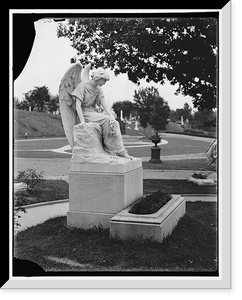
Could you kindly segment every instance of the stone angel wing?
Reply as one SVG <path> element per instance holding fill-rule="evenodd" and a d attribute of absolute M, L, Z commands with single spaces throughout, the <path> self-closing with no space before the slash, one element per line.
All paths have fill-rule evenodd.
<path fill-rule="evenodd" d="M 72 149 L 74 145 L 73 136 L 73 128 L 77 123 L 77 114 L 74 101 L 71 94 L 80 82 L 87 81 L 89 79 L 90 65 L 87 65 L 84 69 L 80 63 L 76 63 L 69 68 L 65 73 L 61 81 L 59 88 L 59 97 L 60 111 L 63 125 L 65 134 L 70 145 Z"/>

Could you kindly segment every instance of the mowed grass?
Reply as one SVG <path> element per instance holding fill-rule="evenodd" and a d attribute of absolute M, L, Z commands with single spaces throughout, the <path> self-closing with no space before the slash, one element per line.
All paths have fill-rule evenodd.
<path fill-rule="evenodd" d="M 30 112 L 24 110 L 14 109 L 14 138 L 24 138 L 26 131 L 29 137 L 53 136 L 64 136 L 64 132 L 60 115 L 49 114 L 42 112 Z"/>
<path fill-rule="evenodd" d="M 27 191 L 19 191 L 15 193 L 15 197 L 19 198 L 21 197 L 24 201 L 24 205 L 32 204 L 41 202 L 45 202 L 57 200 L 68 199 L 69 197 L 69 185 L 66 181 L 62 180 L 43 180 L 43 181 L 37 184 L 31 192 L 27 193 Z"/>
<path fill-rule="evenodd" d="M 195 194 L 199 195 L 204 194 L 216 194 L 217 192 L 217 186 L 200 186 L 191 182 L 189 182 L 186 180 L 178 180 L 174 179 L 170 180 L 162 179 L 144 179 L 143 182 L 143 187 L 144 193 L 147 193 L 158 190 L 161 190 L 167 193 L 174 194 Z"/>
<path fill-rule="evenodd" d="M 185 216 L 179 221 L 178 225 L 172 234 L 164 240 L 162 244 L 151 240 L 135 239 L 125 241 L 111 238 L 108 229 L 96 228 L 85 230 L 67 227 L 66 217 L 60 217 L 48 220 L 44 223 L 18 233 L 15 239 L 15 251 L 14 256 L 21 259 L 26 259 L 36 263 L 47 271 L 52 272 L 62 271 L 63 272 L 73 271 L 80 272 L 98 272 L 102 271 L 107 272 L 148 272 L 216 272 L 218 267 L 217 260 L 217 203 L 209 203 L 197 202 L 195 203 L 187 203 L 187 210 Z"/>
<path fill-rule="evenodd" d="M 214 170 L 211 167 L 210 168 L 206 159 L 183 159 L 181 160 L 163 160 L 161 164 L 157 164 L 151 163 L 147 161 L 142 162 L 142 165 L 143 169 L 163 170 L 194 170 L 201 171 L 201 170 L 206 171 L 210 171 Z M 162 161 L 162 156 L 161 159 Z"/>
<path fill-rule="evenodd" d="M 210 144 L 210 141 L 191 140 L 191 139 L 172 137 L 171 136 L 163 138 L 168 141 L 168 143 L 163 145 L 158 146 L 161 148 L 161 149 L 160 155 L 161 161 L 163 156 L 179 155 L 184 155 L 200 153 L 205 153 Z M 151 157 L 151 147 L 155 144 L 149 144 L 151 145 L 147 147 L 133 148 L 127 148 L 128 153 L 133 156 L 140 157 Z M 146 142 L 146 139 L 142 141 Z M 211 142 L 213 141 L 211 138 Z"/>
<path fill-rule="evenodd" d="M 66 181 L 62 180 L 44 180 L 44 181 L 36 185 L 33 191 L 29 193 L 25 191 L 20 191 L 15 193 L 15 197 L 24 199 L 24 205 L 32 204 L 41 202 L 45 202 L 57 200 L 68 199 L 69 197 L 69 185 Z M 217 190 L 216 186 L 199 186 L 189 182 L 186 180 L 172 180 L 150 179 L 143 179 L 143 188 L 144 194 L 147 193 L 159 190 L 172 194 L 216 194 Z"/>

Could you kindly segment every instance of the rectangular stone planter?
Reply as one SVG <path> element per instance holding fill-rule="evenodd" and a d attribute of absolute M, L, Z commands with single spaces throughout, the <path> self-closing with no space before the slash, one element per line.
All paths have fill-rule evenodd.
<path fill-rule="evenodd" d="M 129 213 L 131 206 L 127 207 L 111 219 L 110 224 L 110 234 L 112 237 L 124 239 L 139 238 L 151 238 L 155 241 L 162 242 L 164 238 L 168 236 L 172 233 L 176 226 L 180 218 L 185 214 L 186 210 L 186 203 L 185 198 L 178 195 L 173 195 L 172 199 L 167 203 L 159 210 L 153 214 L 142 215 L 134 214 Z"/>

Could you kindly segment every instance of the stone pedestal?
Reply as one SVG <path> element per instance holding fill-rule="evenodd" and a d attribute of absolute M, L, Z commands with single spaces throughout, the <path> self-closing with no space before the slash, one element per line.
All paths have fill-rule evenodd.
<path fill-rule="evenodd" d="M 69 210 L 67 214 L 67 222 L 68 226 L 87 229 L 96 226 L 102 225 L 104 228 L 109 226 L 110 220 L 119 212 L 130 205 L 143 195 L 143 177 L 142 160 L 137 158 L 133 159 L 134 160 L 119 159 L 119 163 L 113 164 L 94 164 L 90 163 L 86 164 L 74 163 L 70 163 L 69 184 Z"/>
<path fill-rule="evenodd" d="M 149 161 L 150 163 L 154 163 L 158 164 L 162 163 L 161 159 L 160 158 L 160 154 L 161 148 L 158 146 L 157 145 L 161 140 L 161 138 L 160 137 L 156 137 L 152 139 L 152 142 L 156 145 L 151 148 L 151 159 Z"/>
<path fill-rule="evenodd" d="M 148 161 L 151 163 L 161 164 L 162 162 L 160 158 L 160 154 L 161 148 L 158 146 L 156 145 L 152 147 L 151 150 L 151 159 Z"/>

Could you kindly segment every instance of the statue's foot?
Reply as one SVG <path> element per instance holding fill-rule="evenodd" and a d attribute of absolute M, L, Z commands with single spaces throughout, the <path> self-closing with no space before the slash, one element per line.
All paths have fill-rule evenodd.
<path fill-rule="evenodd" d="M 134 157 L 127 154 L 129 153 L 126 152 L 121 154 L 118 156 L 132 160 L 134 159 Z"/>

